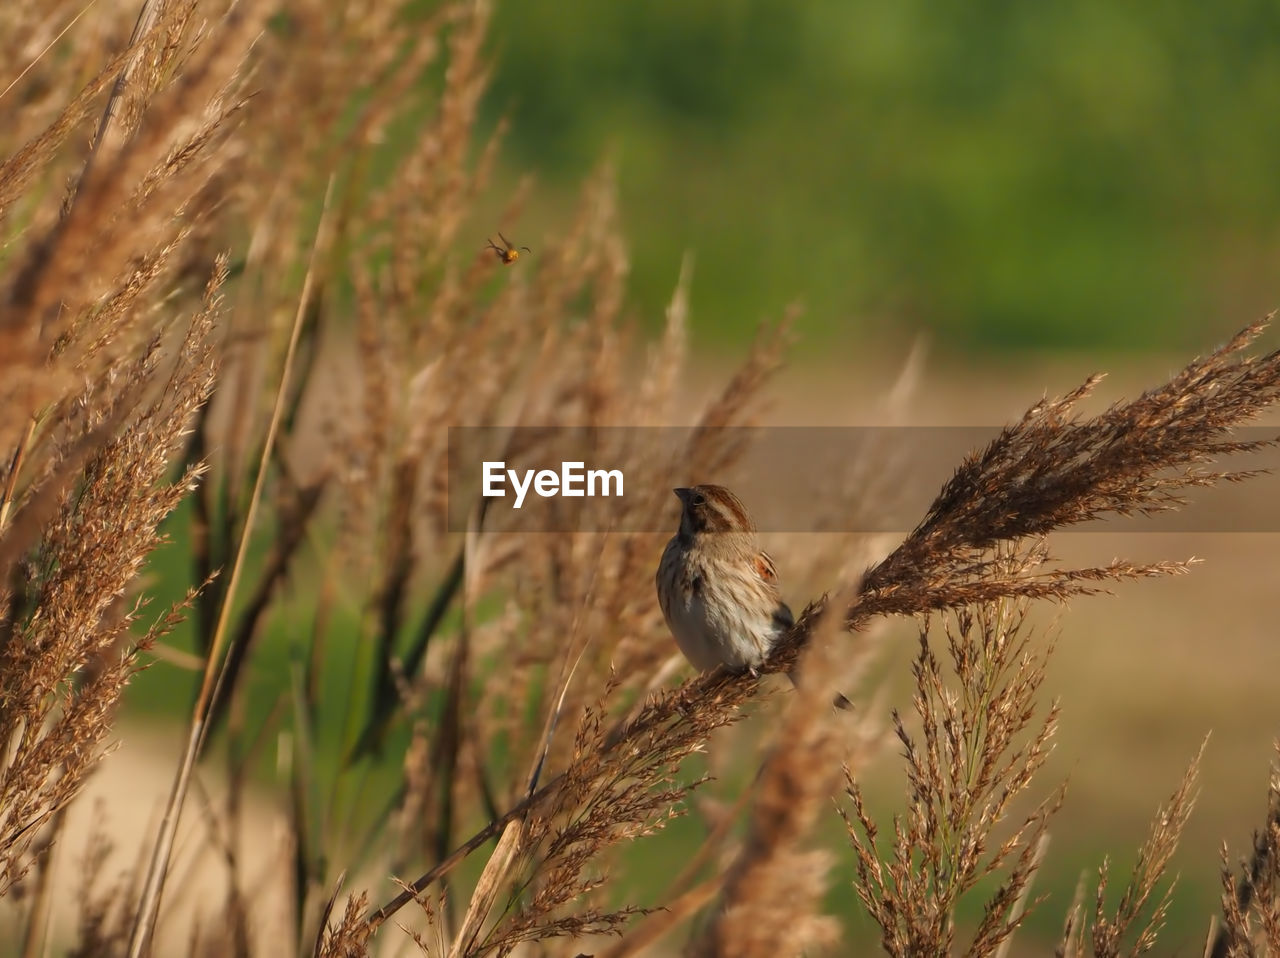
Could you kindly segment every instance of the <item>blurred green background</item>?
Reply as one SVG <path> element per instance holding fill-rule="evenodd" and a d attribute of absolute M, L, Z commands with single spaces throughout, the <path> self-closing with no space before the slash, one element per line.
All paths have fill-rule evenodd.
<path fill-rule="evenodd" d="M 499 0 L 491 32 L 495 74 L 486 106 L 488 120 L 507 114 L 513 123 L 504 153 L 509 171 L 537 174 L 540 200 L 519 225 L 519 240 L 535 246 L 555 215 L 557 190 L 570 191 L 604 156 L 615 162 L 633 257 L 632 297 L 647 322 L 657 323 L 686 249 L 695 252 L 694 325 L 703 346 L 741 337 L 797 299 L 805 303 L 804 340 L 811 344 L 893 342 L 926 329 L 953 349 L 1081 348 L 1113 350 L 1198 347 L 1272 308 L 1280 241 L 1280 123 L 1280 5 L 1256 0 L 1217 5 L 1181 0 L 1152 5 L 1083 0 L 1038 4 L 978 0 L 962 4 L 849 0 L 654 0 L 642 3 Z"/>

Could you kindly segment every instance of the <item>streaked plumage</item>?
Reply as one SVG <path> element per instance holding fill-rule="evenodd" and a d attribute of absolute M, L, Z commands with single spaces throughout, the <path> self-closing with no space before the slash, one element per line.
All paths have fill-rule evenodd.
<path fill-rule="evenodd" d="M 755 528 L 742 502 L 726 488 L 714 484 L 673 490 L 682 502 L 681 526 L 664 551 L 656 577 L 657 590 L 664 617 L 681 651 L 695 667 L 705 671 L 723 665 L 734 670 L 754 670 L 766 659 L 774 643 L 790 629 L 794 621 L 790 608 L 781 600 L 777 573 L 771 558 L 759 548 Z"/>

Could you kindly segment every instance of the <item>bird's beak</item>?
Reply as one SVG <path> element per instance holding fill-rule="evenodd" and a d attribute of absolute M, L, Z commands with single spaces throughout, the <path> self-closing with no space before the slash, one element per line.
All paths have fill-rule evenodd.
<path fill-rule="evenodd" d="M 683 487 L 673 489 L 674 494 L 680 499 L 682 503 L 687 503 L 691 489 Z"/>

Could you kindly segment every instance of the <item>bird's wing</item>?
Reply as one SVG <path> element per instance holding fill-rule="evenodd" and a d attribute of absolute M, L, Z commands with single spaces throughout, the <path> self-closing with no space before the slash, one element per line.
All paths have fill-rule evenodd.
<path fill-rule="evenodd" d="M 762 550 L 754 558 L 754 570 L 758 577 L 770 587 L 774 595 L 779 600 L 776 608 L 773 613 L 773 618 L 779 625 L 789 629 L 794 623 L 794 617 L 789 607 L 780 599 L 779 580 L 774 562 L 768 554 Z"/>
<path fill-rule="evenodd" d="M 754 558 L 754 569 L 759 578 L 777 588 L 779 580 L 775 565 L 768 553 L 761 550 Z"/>

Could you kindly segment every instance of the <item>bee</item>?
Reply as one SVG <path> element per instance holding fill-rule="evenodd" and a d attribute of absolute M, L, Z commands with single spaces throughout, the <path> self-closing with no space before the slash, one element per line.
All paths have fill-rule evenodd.
<path fill-rule="evenodd" d="M 492 249 L 503 265 L 509 266 L 519 258 L 521 250 L 532 252 L 528 246 L 515 247 L 500 231 L 499 236 L 504 245 L 499 246 L 488 239 L 488 249 Z"/>

